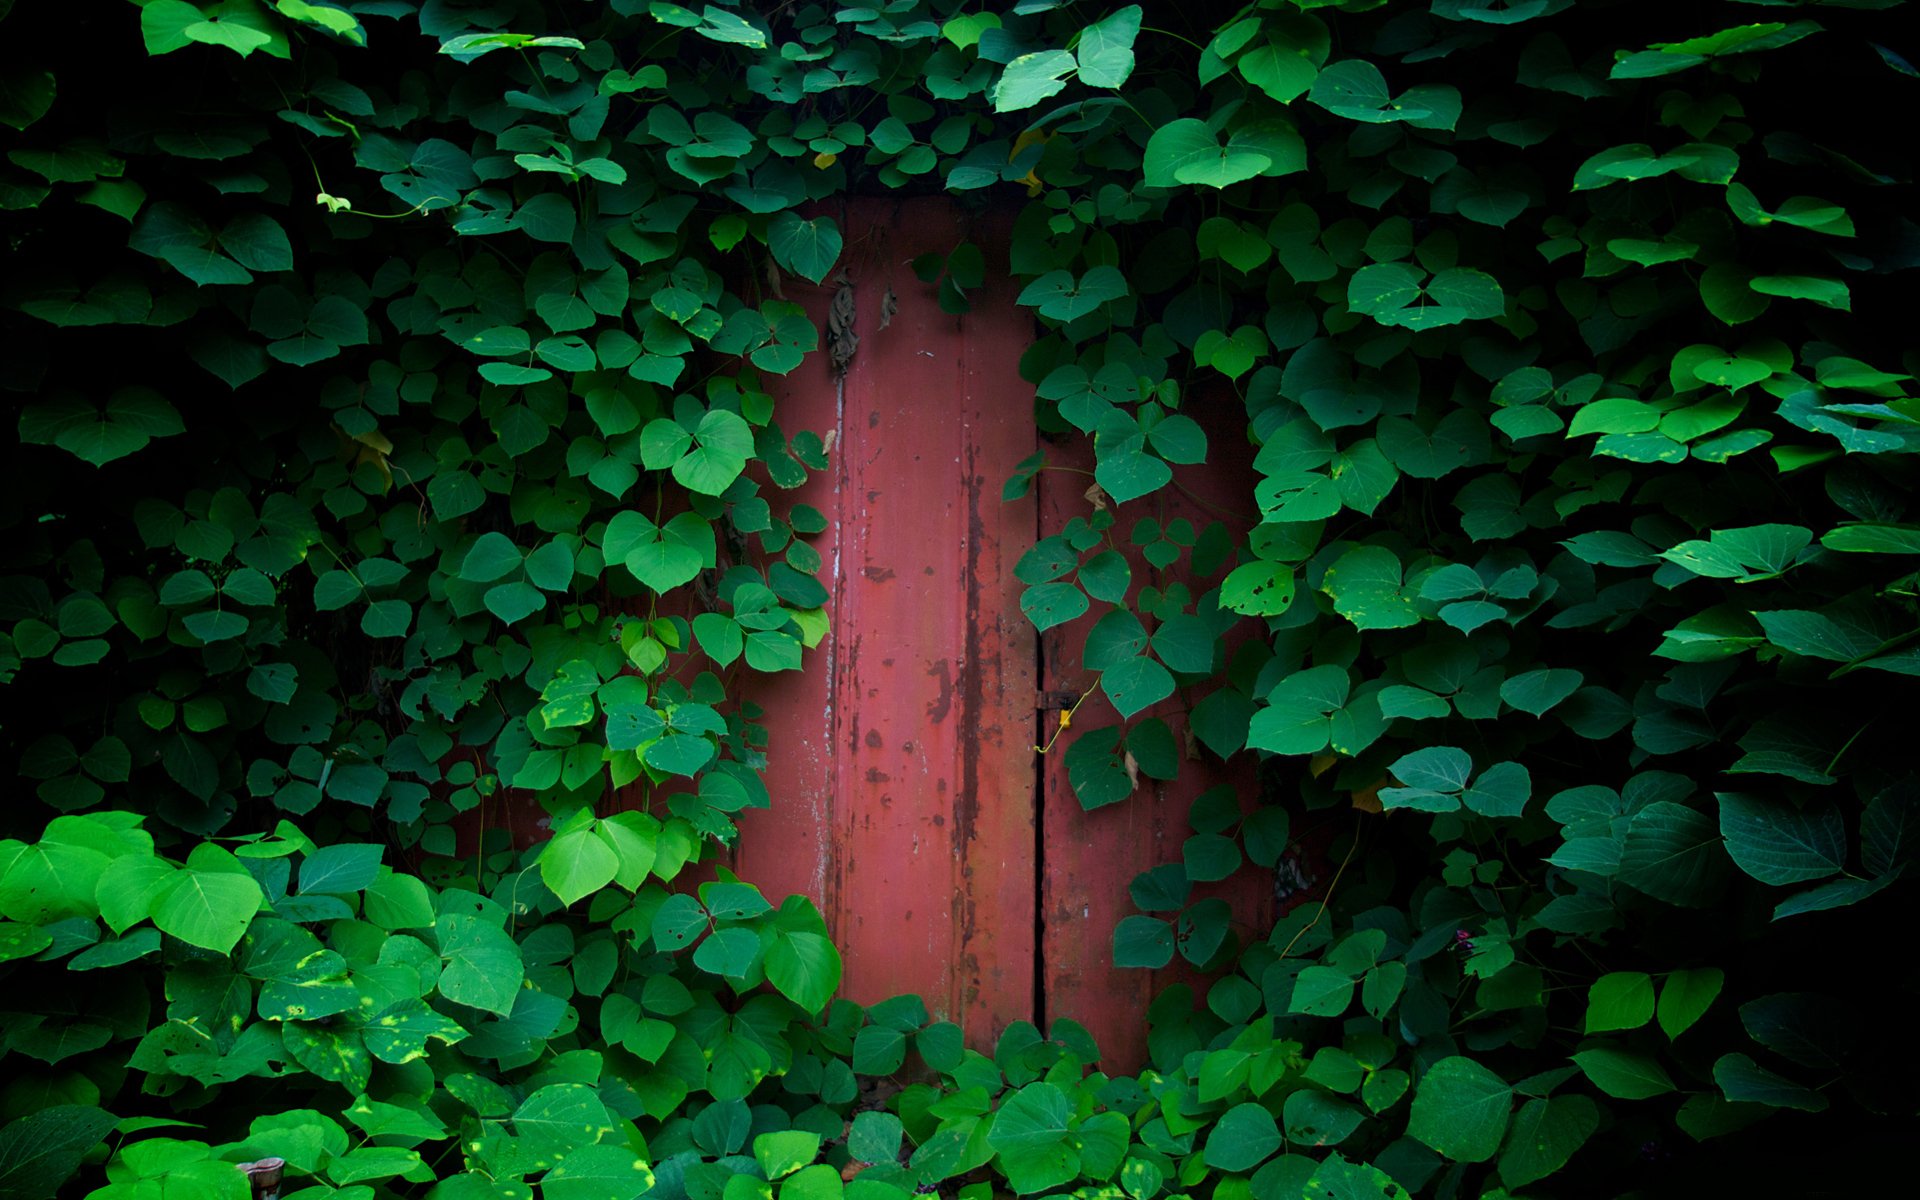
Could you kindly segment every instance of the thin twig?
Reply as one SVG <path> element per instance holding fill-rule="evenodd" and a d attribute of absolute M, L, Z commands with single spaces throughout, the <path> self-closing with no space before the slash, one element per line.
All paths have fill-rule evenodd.
<path fill-rule="evenodd" d="M 1310 922 L 1293 936 L 1280 953 L 1279 958 L 1284 959 L 1301 938 L 1315 927 L 1326 914 L 1338 884 L 1345 870 L 1353 858 L 1360 840 L 1359 829 L 1357 825 L 1352 841 L 1346 854 L 1341 861 L 1320 903 L 1320 910 Z"/>
<path fill-rule="evenodd" d="M 1073 716 L 1081 705 L 1098 689 L 1097 680 L 1094 685 L 1090 686 L 1071 707 L 1062 711 L 1052 736 L 1044 746 L 1038 745 L 1033 746 L 1034 752 L 1044 755 L 1049 752 L 1070 724 Z"/>

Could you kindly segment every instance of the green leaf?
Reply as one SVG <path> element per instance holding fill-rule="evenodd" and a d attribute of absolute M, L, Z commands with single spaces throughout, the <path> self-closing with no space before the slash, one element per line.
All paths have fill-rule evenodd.
<path fill-rule="evenodd" d="M 936 1071 L 951 1073 L 964 1061 L 964 1049 L 961 1030 L 952 1022 L 934 1022 L 915 1035 L 915 1046 L 926 1065 Z M 861 1119 L 856 1116 L 856 1127 Z"/>
<path fill-rule="evenodd" d="M 715 756 L 715 746 L 706 737 L 689 735 L 670 735 L 662 738 L 646 748 L 642 758 L 648 765 L 661 772 L 692 777 Z"/>
<path fill-rule="evenodd" d="M 1872 879 L 1850 877 L 1831 880 L 1825 884 L 1799 892 L 1776 905 L 1772 914 L 1775 921 L 1804 913 L 1848 906 L 1869 898 L 1893 883 L 1902 874 L 1900 869 Z"/>
<path fill-rule="evenodd" d="M 765 968 L 768 979 L 780 993 L 809 1013 L 822 1011 L 838 986 L 842 975 L 842 961 L 838 951 L 828 938 L 811 932 L 791 932 L 782 930 L 765 953 Z"/>
<path fill-rule="evenodd" d="M 1208 1136 L 1202 1156 L 1207 1165 L 1223 1171 L 1248 1172 L 1281 1148 L 1282 1138 L 1273 1114 L 1259 1104 L 1243 1103 L 1229 1109 L 1221 1116 Z"/>
<path fill-rule="evenodd" d="M 1000 78 L 993 86 L 991 96 L 994 110 L 998 112 L 1017 111 L 1031 107 L 1065 88 L 1065 77 L 1076 71 L 1077 63 L 1073 54 L 1058 49 L 1020 55 L 1009 62 Z M 1128 49 L 1127 55 L 1130 65 L 1131 53 Z"/>
<path fill-rule="evenodd" d="M 1276 120 L 1231 128 L 1225 145 L 1205 121 L 1182 117 L 1160 126 L 1148 141 L 1143 164 L 1144 179 L 1149 186 L 1170 187 L 1191 183 L 1219 189 L 1261 175 L 1280 175 L 1306 169 L 1305 144 L 1291 124 Z"/>
<path fill-rule="evenodd" d="M 486 608 L 509 626 L 525 619 L 546 606 L 546 597 L 533 585 L 522 580 L 514 580 L 489 588 L 482 599 Z"/>
<path fill-rule="evenodd" d="M 780 1200 L 841 1200 L 845 1191 L 839 1170 L 828 1164 L 822 1163 L 806 1167 L 783 1181 L 780 1188 Z"/>
<path fill-rule="evenodd" d="M 1319 1147 L 1340 1144 L 1357 1129 L 1365 1117 L 1360 1111 L 1320 1091 L 1308 1088 L 1295 1091 L 1286 1097 L 1283 1112 L 1287 1141 L 1301 1145 Z"/>
<path fill-rule="evenodd" d="M 1801 526 L 1770 524 L 1737 529 L 1713 531 L 1708 541 L 1684 541 L 1663 552 L 1662 557 L 1683 567 L 1696 575 L 1752 582 L 1782 573 L 1798 563 L 1812 539 L 1810 531 Z"/>
<path fill-rule="evenodd" d="M 151 919 L 164 932 L 194 946 L 224 954 L 230 952 L 244 934 L 265 896 L 251 875 L 188 868 L 174 874 L 153 898 Z"/>
<path fill-rule="evenodd" d="M 1089 610 L 1088 596 L 1077 586 L 1068 582 L 1050 582 L 1027 588 L 1021 595 L 1020 608 L 1037 630 L 1043 631 L 1079 617 Z"/>
<path fill-rule="evenodd" d="M 1215 639 L 1211 627 L 1196 615 L 1180 613 L 1167 617 L 1153 633 L 1151 643 L 1155 655 L 1173 671 L 1198 675 L 1210 671 L 1214 660 Z"/>
<path fill-rule="evenodd" d="M 1501 762 L 1486 769 L 1460 797 L 1467 810 L 1488 818 L 1515 818 L 1521 816 L 1531 795 L 1531 777 L 1525 766 L 1515 762 Z"/>
<path fill-rule="evenodd" d="M 1302 1200 L 1407 1200 L 1411 1194 L 1388 1173 L 1370 1164 L 1350 1162 L 1333 1152 L 1315 1166 L 1308 1160 L 1313 1173 L 1300 1193 Z"/>
<path fill-rule="evenodd" d="M 392 931 L 430 927 L 435 919 L 427 886 L 417 877 L 384 869 L 365 890 L 365 919 L 381 928 Z"/>
<path fill-rule="evenodd" d="M 1866 658 L 1877 650 L 1882 643 L 1878 636 L 1849 623 L 1845 625 L 1822 613 L 1800 610 L 1775 610 L 1753 613 L 1771 643 L 1794 654 L 1842 662 Z"/>
<path fill-rule="evenodd" d="M 1101 687 L 1122 717 L 1130 717 L 1171 695 L 1174 690 L 1174 680 L 1164 666 L 1144 656 L 1136 656 L 1112 665 L 1102 672 L 1100 678 Z"/>
<path fill-rule="evenodd" d="M 1408 1134 L 1448 1158 L 1462 1162 L 1480 1162 L 1492 1158 L 1499 1149 L 1506 1131 L 1512 1103 L 1512 1089 L 1497 1075 L 1473 1059 L 1455 1055 L 1435 1062 L 1419 1080 L 1409 1118 Z"/>
<path fill-rule="evenodd" d="M 1920 842 L 1920 801 L 1907 789 L 1896 785 L 1883 790 L 1868 801 L 1860 820 L 1862 864 L 1871 872 L 1883 875 L 1900 870 L 1913 858 L 1916 844 Z"/>
<path fill-rule="evenodd" d="M 22 131 L 42 118 L 51 107 L 56 93 L 56 80 L 52 71 L 36 67 L 16 66 L 4 77 L 0 77 L 0 121 Z"/>
<path fill-rule="evenodd" d="M 684 948 L 709 929 L 710 919 L 706 911 L 696 899 L 683 893 L 674 893 L 655 911 L 651 926 L 651 934 L 655 943 L 663 950 L 672 951 Z"/>
<path fill-rule="evenodd" d="M 262 213 L 244 214 L 229 222 L 219 233 L 219 243 L 224 250 L 244 266 L 254 271 L 265 272 L 289 271 L 294 267 L 294 261 L 291 245 L 281 225 Z"/>
<path fill-rule="evenodd" d="M 1122 603 L 1131 585 L 1131 571 L 1125 559 L 1116 551 L 1104 550 L 1079 565 L 1077 581 L 1092 598 L 1115 604 Z"/>
<path fill-rule="evenodd" d="M 360 624 L 362 632 L 373 638 L 392 638 L 405 637 L 412 622 L 413 610 L 406 600 L 387 599 L 372 602 L 362 614 Z M 235 614 L 195 614 L 203 616 L 221 616 L 238 619 L 236 627 L 224 632 L 219 636 L 238 636 L 246 631 L 246 619 Z M 213 641 L 216 637 L 203 635 L 203 640 Z"/>
<path fill-rule="evenodd" d="M 1811 1112 L 1823 1111 L 1830 1106 L 1824 1095 L 1789 1080 L 1757 1064 L 1749 1055 L 1730 1052 L 1714 1063 L 1713 1076 L 1727 1100 L 1735 1102 L 1755 1103 L 1777 1108 L 1790 1108 Z"/>
<path fill-rule="evenodd" d="M 1345 972 L 1322 966 L 1310 966 L 1303 969 L 1295 980 L 1288 1006 L 1288 1012 L 1325 1017 L 1334 1017 L 1342 1015 L 1350 1005 L 1356 985 L 1354 979 Z"/>
<path fill-rule="evenodd" d="M 98 467 L 137 452 L 155 438 L 176 435 L 185 430 L 176 409 L 159 394 L 138 386 L 114 391 L 101 411 L 90 404 L 75 400 L 28 406 L 22 410 L 18 426 L 21 439 L 30 443 L 55 445 Z"/>
<path fill-rule="evenodd" d="M 1015 577 L 1026 583 L 1036 585 L 1055 580 L 1073 570 L 1078 560 L 1078 555 L 1063 537 L 1056 536 L 1043 539 L 1024 553 L 1014 568 Z"/>
<path fill-rule="evenodd" d="M 1595 1045 L 1572 1055 L 1573 1061 L 1594 1085 L 1609 1096 L 1632 1100 L 1645 1099 L 1675 1090 L 1672 1080 L 1656 1060 L 1645 1054 L 1611 1045 Z"/>
<path fill-rule="evenodd" d="M 1670 1039 L 1675 1039 L 1697 1022 L 1720 993 L 1725 975 L 1717 966 L 1672 971 L 1661 986 L 1657 1011 L 1658 1024 Z"/>
<path fill-rule="evenodd" d="M 1374 546 L 1361 546 L 1351 549 L 1326 570 L 1321 587 L 1332 601 L 1335 610 L 1360 630 L 1399 628 L 1419 623 L 1420 616 L 1403 584 L 1401 561 L 1390 549 Z"/>
<path fill-rule="evenodd" d="M 10 921 L 0 922 L 0 962 L 7 962 L 38 955 L 54 943 L 52 937 L 39 926 Z"/>
<path fill-rule="evenodd" d="M 1346 706 L 1352 684 L 1345 668 L 1328 665 L 1297 672 L 1286 677 L 1268 693 L 1266 706 L 1255 711 L 1250 722 L 1246 745 L 1279 754 L 1315 754 L 1327 748 L 1332 737 L 1332 716 Z"/>
<path fill-rule="evenodd" d="M 1787 800 L 1733 793 L 1718 793 L 1720 829 L 1728 854 L 1743 871 L 1764 883 L 1779 886 L 1827 878 L 1845 869 L 1847 833 L 1839 813 L 1831 803 L 1820 801 L 1797 805 Z"/>
<path fill-rule="evenodd" d="M 700 898 L 702 905 L 710 915 L 719 920 L 744 920 L 771 911 L 771 906 L 756 886 L 747 884 L 718 882 L 701 885 Z"/>
<path fill-rule="evenodd" d="M 1132 46 L 1140 31 L 1142 12 L 1140 5 L 1130 4 L 1112 12 L 1081 30 L 1075 52 L 1081 82 L 1091 87 L 1119 88 L 1126 82 L 1134 69 L 1135 59 Z"/>
<path fill-rule="evenodd" d="M 1098 311 L 1101 305 L 1128 296 L 1129 287 L 1123 275 L 1112 267 L 1098 265 L 1076 279 L 1069 271 L 1059 270 L 1044 274 L 1023 289 L 1016 302 L 1037 307 L 1042 315 L 1061 321 L 1071 321 Z M 1122 419 L 1115 426 L 1133 456 L 1138 456 L 1138 447 L 1141 436 L 1133 423 Z M 1123 501 L 1145 493 L 1122 488 L 1123 493 L 1114 497 Z M 1096 448 L 1100 445 L 1104 435 L 1096 433 Z M 1108 461 L 1109 455 L 1101 455 L 1102 463 Z"/>
<path fill-rule="evenodd" d="M 1761 315 L 1770 303 L 1769 298 L 1748 286 L 1754 277 L 1751 271 L 1732 263 L 1722 262 L 1709 267 L 1702 273 L 1699 283 L 1700 297 L 1707 311 L 1726 325 L 1742 324 Z"/>
<path fill-rule="evenodd" d="M 841 254 L 843 240 L 837 224 L 828 216 L 805 220 L 789 209 L 775 217 L 768 228 L 768 246 L 776 262 L 783 267 L 817 284 L 823 281 Z"/>
<path fill-rule="evenodd" d="M 1303 47 L 1291 44 L 1285 36 L 1271 33 L 1240 54 L 1233 64 L 1241 76 L 1279 103 L 1290 104 L 1308 90 L 1318 74 L 1317 63 L 1324 58 L 1326 47 L 1324 31 L 1319 29 L 1322 38 L 1317 54 L 1309 55 Z"/>
<path fill-rule="evenodd" d="M 1465 751 L 1455 747 L 1431 747 L 1401 757 L 1390 766 L 1390 773 L 1406 787 L 1441 793 L 1457 793 L 1465 789 L 1472 769 L 1472 759 Z"/>
<path fill-rule="evenodd" d="M 753 433 L 747 422 L 737 414 L 720 409 L 714 409 L 705 414 L 693 434 L 694 447 L 674 464 L 672 470 L 675 479 L 692 491 L 708 495 L 718 495 L 725 491 L 741 473 L 753 452 Z"/>
<path fill-rule="evenodd" d="M 1815 993 L 1777 993 L 1749 1001 L 1740 1007 L 1739 1016 L 1749 1035 L 1759 1044 L 1797 1064 L 1822 1072 L 1834 1072 L 1841 1066 L 1859 1035 L 1853 1024 L 1856 1013 L 1850 1004 Z"/>
<path fill-rule="evenodd" d="M 383 847 L 371 844 L 335 843 L 317 847 L 308 853 L 300 865 L 299 890 L 302 895 L 318 893 L 338 895 L 351 895 L 362 891 L 374 883 L 380 869 Z"/>
<path fill-rule="evenodd" d="M 892 1114 L 881 1111 L 868 1111 L 855 1114 L 847 1141 L 848 1152 L 855 1162 L 890 1163 L 898 1160 L 903 1134 L 902 1121 Z"/>
<path fill-rule="evenodd" d="M 1099 620 L 1089 632 L 1083 651 L 1083 663 L 1088 670 L 1101 671 L 1117 666 L 1141 654 L 1149 646 L 1149 637 L 1137 616 L 1127 609 L 1121 608 L 1108 613 Z"/>
<path fill-rule="evenodd" d="M 1251 616 L 1276 616 L 1286 611 L 1293 603 L 1296 589 L 1294 565 L 1257 560 L 1237 566 L 1221 583 L 1220 604 L 1229 610 Z"/>
<path fill-rule="evenodd" d="M 412 1062 L 425 1056 L 429 1039 L 449 1044 L 456 1043 L 468 1037 L 468 1031 L 456 1022 L 431 1008 L 422 1000 L 416 997 L 405 999 L 373 1016 L 362 1030 L 362 1037 L 369 1053 L 382 1062 L 397 1064 Z"/>
<path fill-rule="evenodd" d="M 1577 1094 L 1544 1099 L 1529 1099 L 1514 1117 L 1512 1129 L 1498 1163 L 1500 1178 L 1508 1188 L 1521 1188 L 1559 1171 L 1600 1126 L 1600 1111 L 1591 1099 Z"/>
<path fill-rule="evenodd" d="M 801 643 L 793 637 L 781 632 L 758 631 L 747 635 L 745 653 L 748 666 L 759 671 L 799 670 L 801 664 Z"/>
<path fill-rule="evenodd" d="M 884 1026 L 870 1025 L 860 1030 L 854 1041 L 852 1063 L 853 1070 L 859 1074 L 874 1075 L 890 1075 L 900 1070 L 905 1060 L 905 1038 L 901 1031 Z"/>
<path fill-rule="evenodd" d="M 821 1139 L 818 1134 L 800 1130 L 787 1130 L 760 1134 L 753 1141 L 753 1156 L 767 1180 L 778 1180 L 815 1161 L 819 1154 Z"/>
<path fill-rule="evenodd" d="M 447 962 L 438 982 L 439 992 L 449 1000 L 504 1016 L 512 1011 L 525 972 L 519 946 L 504 931 L 481 918 L 445 913 L 434 922 L 441 957 Z"/>
<path fill-rule="evenodd" d="M 1845 311 L 1851 311 L 1850 291 L 1846 283 L 1835 279 L 1793 275 L 1752 276 L 1746 283 L 1753 292 L 1766 296 L 1808 300 L 1825 307 Z"/>
<path fill-rule="evenodd" d="M 659 856 L 660 826 L 657 820 L 643 813 L 626 812 L 614 814 L 597 822 L 594 833 L 614 852 L 617 861 L 614 882 L 628 891 L 636 891 L 644 882 Z"/>
<path fill-rule="evenodd" d="M 696 947 L 693 958 L 695 966 L 712 974 L 735 979 L 745 979 L 754 973 L 760 962 L 763 951 L 758 934 L 754 930 L 734 927 L 715 930 Z"/>
<path fill-rule="evenodd" d="M 1573 695 L 1585 681 L 1581 672 L 1569 669 L 1538 669 L 1510 677 L 1501 684 L 1500 696 L 1508 705 L 1540 717 Z"/>
<path fill-rule="evenodd" d="M 539 864 L 541 879 L 566 907 L 612 883 L 620 867 L 619 855 L 589 825 L 557 833 L 540 849 Z"/>
<path fill-rule="evenodd" d="M 536 1161 L 554 1162 L 583 1146 L 592 1145 L 615 1133 L 614 1120 L 593 1089 L 578 1083 L 556 1083 L 539 1088 L 526 1098 L 513 1113 L 512 1122 L 522 1149 Z"/>
<path fill-rule="evenodd" d="M 186 34 L 187 29 L 206 22 L 207 16 L 198 7 L 183 0 L 155 0 L 142 8 L 141 27 L 144 44 L 149 55 L 162 55 L 185 47 L 193 41 Z"/>
<path fill-rule="evenodd" d="M 1664 800 L 1651 803 L 1633 816 L 1622 849 L 1620 867 L 1616 879 L 1652 897 L 1685 906 L 1703 906 L 1717 897 L 1726 875 L 1727 859 L 1718 828 L 1711 819 L 1683 805 Z"/>
<path fill-rule="evenodd" d="M 642 544 L 625 556 L 624 565 L 644 585 L 658 593 L 664 593 L 689 582 L 697 577 L 705 564 L 702 554 L 698 548 L 663 539 Z"/>
<path fill-rule="evenodd" d="M 111 1113 L 91 1105 L 57 1104 L 25 1114 L 0 1129 L 0 1195 L 16 1200 L 53 1195 L 80 1165 L 84 1157 L 113 1130 L 118 1119 Z"/>
<path fill-rule="evenodd" d="M 127 929 L 150 916 L 155 901 L 173 881 L 178 869 L 159 858 L 137 855 L 126 855 L 116 859 L 99 873 L 95 893 L 102 918 L 115 933 L 124 933 Z"/>
<path fill-rule="evenodd" d="M 1853 552 L 1907 554 L 1920 554 L 1920 527 L 1900 525 L 1864 523 L 1837 527 L 1819 539 L 1825 548 L 1841 552 Z"/>
<path fill-rule="evenodd" d="M 648 1165 L 627 1146 L 609 1143 L 581 1146 L 569 1152 L 541 1177 L 540 1189 L 543 1200 L 634 1200 L 654 1187 L 655 1177 Z"/>
<path fill-rule="evenodd" d="M 1175 948 L 1173 927 L 1169 922 L 1151 917 L 1135 915 L 1122 918 L 1115 927 L 1112 938 L 1113 962 L 1116 967 L 1136 967 L 1154 969 L 1165 967 L 1171 962 Z"/>
<path fill-rule="evenodd" d="M 1614 972 L 1600 977 L 1590 986 L 1584 1028 L 1587 1033 L 1639 1028 L 1653 1019 L 1655 1003 L 1654 989 L 1650 977 L 1642 972 Z"/>
<path fill-rule="evenodd" d="M 1067 1125 L 1071 1109 L 1066 1095 L 1052 1083 L 1038 1082 L 1026 1086 L 1008 1096 L 999 1107 L 987 1139 L 1007 1177 L 1008 1186 L 1018 1195 L 1050 1190 L 1077 1177 L 1080 1161 Z"/>
<path fill-rule="evenodd" d="M 502 580 L 520 568 L 520 549 L 507 534 L 486 531 L 467 548 L 467 557 L 461 561 L 460 577 L 474 584 L 492 584 L 493 580 Z"/>

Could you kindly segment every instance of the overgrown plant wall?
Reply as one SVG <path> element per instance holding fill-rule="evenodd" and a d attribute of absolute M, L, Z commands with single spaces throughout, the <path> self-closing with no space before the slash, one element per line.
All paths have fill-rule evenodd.
<path fill-rule="evenodd" d="M 283 1158 L 290 1199 L 864 1200 L 1054 1192 L 1084 1199 L 1617 1195 L 1741 1188 L 1791 1195 L 1884 1175 L 1912 1116 L 1912 703 L 1917 644 L 1911 368 L 1913 34 L 1894 3 L 1257 3 L 1247 6 L 457 2 L 67 4 L 0 3 L 2 381 L 18 425 L 6 455 L 1 754 L 17 776 L 0 844 L 0 1197 L 244 1198 L 242 1163 Z M 910 997 L 865 1009 L 831 999 L 840 961 L 812 907 L 730 878 L 674 889 L 766 795 L 765 735 L 736 696 L 743 673 L 801 669 L 823 632 L 819 513 L 784 498 L 829 451 L 779 418 L 765 382 L 827 347 L 782 288 L 829 279 L 844 243 L 834 197 L 894 189 L 1020 209 L 1009 263 L 962 245 L 922 273 L 956 313 L 986 271 L 1019 276 L 1038 334 L 1024 365 L 1044 431 L 1094 442 L 1087 518 L 1022 561 L 1027 612 L 1042 629 L 1100 607 L 1083 656 L 1124 722 L 1060 738 L 1082 804 L 1118 804 L 1195 756 L 1259 755 L 1269 788 L 1196 806 L 1185 857 L 1139 878 L 1113 951 L 1125 966 L 1187 959 L 1215 974 L 1204 995 L 1174 988 L 1150 1012 L 1153 1069 L 1110 1079 L 1079 1026 L 1011 1027 L 986 1056 Z M 1251 536 L 1159 526 L 1153 500 L 1211 453 L 1182 398 L 1232 392 L 1257 453 Z M 1339 821 L 1330 894 L 1244 944 L 1191 883 L 1277 863 L 1301 821 Z M 517 853 L 499 831 L 509 787 L 553 814 L 554 839 Z M 1150 579 L 1116 568 L 1120 543 L 1144 546 Z"/>

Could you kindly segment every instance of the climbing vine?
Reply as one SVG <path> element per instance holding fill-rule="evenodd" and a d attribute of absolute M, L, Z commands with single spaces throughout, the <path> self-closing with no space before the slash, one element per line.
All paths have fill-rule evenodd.
<path fill-rule="evenodd" d="M 1917 265 L 1910 140 L 1886 128 L 1919 88 L 1892 0 L 1694 4 L 1258 0 L 1238 7 L 914 0 L 843 4 L 550 0 L 166 0 L 88 6 L 0 2 L 0 322 L 12 419 L 0 592 L 1 752 L 17 780 L 0 842 L 0 976 L 6 979 L 0 1197 L 246 1198 L 250 1180 L 304 1200 L 868 1200 L 1067 1191 L 1082 1199 L 1617 1195 L 1749 1183 L 1786 1195 L 1876 1173 L 1913 1108 L 1903 941 L 1919 807 L 1904 729 L 1916 657 L 1913 369 L 1902 277 Z M 1021 366 L 1048 437 L 1092 445 L 1084 515 L 1020 560 L 1024 610 L 1041 631 L 1091 617 L 1080 661 L 1120 718 L 1048 731 L 1085 807 L 1119 804 L 1194 760 L 1260 759 L 1263 794 L 1203 796 L 1182 858 L 1141 875 L 1112 943 L 1118 965 L 1204 968 L 1151 1007 L 1150 1069 L 1112 1077 L 1081 1026 L 1014 1024 L 985 1055 L 911 995 L 865 1008 L 834 998 L 841 961 L 810 902 L 774 902 L 712 861 L 766 791 L 766 738 L 742 682 L 801 668 L 827 632 L 818 511 L 790 497 L 831 448 L 781 421 L 772 381 L 830 346 L 790 293 L 829 280 L 844 247 L 839 198 L 891 191 L 1014 213 L 1006 258 L 966 242 L 914 266 L 951 313 L 990 275 L 1017 277 L 1037 335 Z M 1193 885 L 1276 865 L 1307 814 L 1338 828 L 1330 883 L 1251 938 Z M 1226 435 L 1254 451 L 1245 526 L 1160 524 L 1148 499 L 1204 473 Z M 551 826 L 531 850 L 512 841 L 508 798 Z M 1062 462 L 1050 449 L 1006 483 L 1011 498 Z"/>

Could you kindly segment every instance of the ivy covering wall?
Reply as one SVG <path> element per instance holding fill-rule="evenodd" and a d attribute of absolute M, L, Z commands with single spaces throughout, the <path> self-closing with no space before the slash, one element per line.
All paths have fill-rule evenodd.
<path fill-rule="evenodd" d="M 284 1158 L 288 1200 L 888 1200 L 1050 1193 L 1100 1200 L 1654 1195 L 1711 1187 L 1796 1195 L 1883 1172 L 1913 1110 L 1911 868 L 1920 812 L 1911 754 L 1916 639 L 1912 284 L 1913 36 L 1896 3 L 1282 2 L 1211 5 L 424 0 L 55 3 L 0 2 L 0 377 L 15 423 L 0 511 L 0 757 L 14 777 L 0 842 L 0 1198 L 244 1199 L 243 1162 Z M 864 1009 L 833 998 L 841 963 L 816 910 L 731 877 L 673 886 L 735 837 L 734 813 L 768 803 L 766 735 L 739 697 L 747 673 L 803 670 L 825 630 L 819 514 L 788 494 L 830 458 L 816 433 L 783 427 L 768 382 L 824 348 L 789 291 L 829 280 L 844 244 L 836 197 L 897 191 L 1017 214 L 1009 262 L 964 243 L 918 267 L 952 312 L 988 272 L 1018 276 L 1037 334 L 1022 366 L 1049 437 L 1091 438 L 1097 466 L 1084 520 L 1023 558 L 1024 608 L 1039 629 L 1099 610 L 1083 659 L 1124 721 L 1060 738 L 1082 804 L 1113 805 L 1183 768 L 1165 714 L 1183 712 L 1195 757 L 1259 756 L 1269 794 L 1196 806 L 1184 859 L 1140 876 L 1112 949 L 1125 967 L 1189 960 L 1212 982 L 1169 989 L 1150 1011 L 1152 1068 L 1114 1078 L 1078 1025 L 1012 1026 L 983 1054 L 911 996 Z M 1337 820 L 1335 878 L 1264 937 L 1242 940 L 1191 885 L 1275 864 L 1301 821 Z M 1160 528 L 1151 497 L 1206 466 L 1212 447 L 1192 409 L 1229 403 L 1257 454 L 1251 534 Z M 509 794 L 552 815 L 553 839 L 520 852 L 502 829 Z M 1113 548 L 1131 543 L 1154 568 L 1136 579 Z"/>

